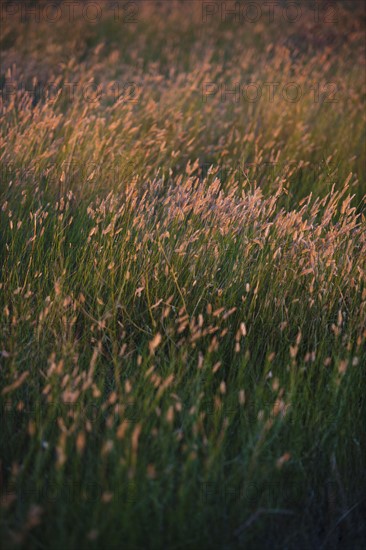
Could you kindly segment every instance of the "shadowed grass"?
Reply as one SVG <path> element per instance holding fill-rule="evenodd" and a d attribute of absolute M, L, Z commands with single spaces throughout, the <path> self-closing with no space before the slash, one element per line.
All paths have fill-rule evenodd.
<path fill-rule="evenodd" d="M 17 24 L 9 20 L 1 45 L 7 56 L 2 64 L 0 239 L 1 497 L 1 531 L 7 548 L 163 548 L 360 548 L 364 539 L 365 485 L 366 238 L 365 217 L 364 12 L 338 5 L 339 22 L 315 34 L 311 11 L 293 26 L 258 23 L 247 27 L 215 19 L 205 26 L 200 5 L 139 3 L 139 16 L 132 26 L 121 27 L 110 15 L 94 26 L 78 18 L 74 27 L 62 20 L 51 28 L 28 21 L 16 35 Z M 262 97 L 254 102 L 222 96 L 222 90 L 251 82 L 262 84 Z M 282 96 L 287 83 L 294 82 L 303 90 L 298 102 Z M 276 81 L 280 91 L 270 102 L 264 84 Z M 93 78 L 101 87 L 98 98 L 85 93 Z M 43 85 L 28 93 L 34 76 Z"/>

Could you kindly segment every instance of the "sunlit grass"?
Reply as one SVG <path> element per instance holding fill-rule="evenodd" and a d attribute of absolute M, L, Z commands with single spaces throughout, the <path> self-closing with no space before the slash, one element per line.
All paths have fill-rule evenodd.
<path fill-rule="evenodd" d="M 17 67 L 5 62 L 2 77 L 12 85 L 2 97 L 0 148 L 1 168 L 0 312 L 2 529 L 7 547 L 42 548 L 143 548 L 269 548 L 340 548 L 349 541 L 361 545 L 365 482 L 365 433 L 366 289 L 364 55 L 362 19 L 343 10 L 334 45 L 309 40 L 307 49 L 296 44 L 298 26 L 286 31 L 274 25 L 242 27 L 217 22 L 204 26 L 196 8 L 176 4 L 163 15 L 147 2 L 136 25 L 122 30 L 110 18 L 92 27 L 78 21 L 79 38 L 66 60 L 61 45 L 77 33 L 63 22 L 51 27 L 27 24 L 27 33 L 15 35 L 10 23 L 3 46 Z M 277 97 L 271 103 L 265 93 L 257 102 L 221 98 L 221 85 L 276 82 L 282 87 L 295 81 L 304 94 L 296 103 Z M 53 82 L 51 93 L 29 94 L 29 84 L 36 75 L 41 82 Z M 87 101 L 84 88 L 93 78 L 103 87 L 98 99 Z M 329 82 L 336 83 L 337 101 L 329 103 Z M 77 82 L 75 96 L 70 96 L 69 82 Z M 116 101 L 116 80 L 123 95 Z M 207 82 L 215 92 L 205 97 Z"/>

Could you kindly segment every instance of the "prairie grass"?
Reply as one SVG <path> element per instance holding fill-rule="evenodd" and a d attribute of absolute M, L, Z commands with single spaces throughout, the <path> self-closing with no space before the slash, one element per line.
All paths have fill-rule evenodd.
<path fill-rule="evenodd" d="M 365 135 L 365 13 L 361 2 L 336 2 L 338 22 L 314 24 L 313 12 L 304 7 L 301 19 L 294 23 L 261 21 L 248 25 L 215 17 L 204 23 L 201 2 L 138 2 L 138 17 L 134 24 L 121 24 L 110 13 L 92 25 L 77 13 L 74 23 L 7 19 L 1 39 L 1 120 L 0 259 L 1 530 L 5 548 L 360 548 L 365 540 L 363 518 L 366 510 L 365 417 L 366 316 Z M 238 85 L 261 84 L 262 97 L 255 102 L 220 93 Z M 297 102 L 280 92 L 294 82 L 303 94 Z M 280 90 L 270 102 L 265 84 L 275 82 Z"/>

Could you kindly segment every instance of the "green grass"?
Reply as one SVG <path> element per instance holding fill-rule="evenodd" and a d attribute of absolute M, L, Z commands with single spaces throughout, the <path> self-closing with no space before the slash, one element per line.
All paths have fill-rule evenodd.
<path fill-rule="evenodd" d="M 64 21 L 54 25 L 8 22 L 2 42 L 2 83 L 11 77 L 18 96 L 3 93 L 1 117 L 0 260 L 1 530 L 5 548 L 243 548 L 254 549 L 361 548 L 365 540 L 363 519 L 366 508 L 365 428 L 366 302 L 364 17 L 361 7 L 349 9 L 338 3 L 339 24 L 323 28 L 317 42 L 310 12 L 296 25 L 235 26 L 216 20 L 204 26 L 199 4 L 164 6 L 141 4 L 137 24 L 122 29 L 110 17 L 91 27 L 79 19 L 73 27 Z M 204 83 L 275 82 L 297 82 L 305 93 L 299 102 L 262 99 L 256 103 L 223 101 L 218 93 L 202 101 Z M 111 81 L 138 83 L 138 100 L 116 102 L 109 93 L 90 103 L 79 92 L 93 76 L 107 90 Z M 35 75 L 43 83 L 59 78 L 57 86 L 64 91 L 57 99 L 24 91 Z M 337 82 L 338 101 L 314 101 L 310 83 L 318 83 L 324 94 L 326 83 Z M 73 99 L 65 93 L 65 83 L 77 82 L 79 91 Z M 62 45 L 76 40 L 67 60 Z M 304 32 L 307 47 L 296 44 Z"/>

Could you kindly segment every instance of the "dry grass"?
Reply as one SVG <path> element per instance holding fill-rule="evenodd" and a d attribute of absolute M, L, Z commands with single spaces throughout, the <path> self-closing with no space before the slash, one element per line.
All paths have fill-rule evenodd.
<path fill-rule="evenodd" d="M 212 17 L 209 23 L 202 21 L 202 3 L 138 3 L 137 23 L 123 25 L 105 9 L 98 24 L 88 24 L 78 11 L 73 25 L 63 17 L 58 23 L 7 20 L 2 39 L 1 163 L 0 320 L 2 529 L 7 547 L 42 548 L 82 547 L 171 548 L 342 548 L 362 545 L 365 478 L 364 407 L 366 346 L 365 116 L 365 16 L 361 3 L 336 3 L 337 23 L 314 22 L 314 12 L 305 8 L 298 22 L 243 24 Z M 248 101 L 250 81 L 263 91 L 259 101 Z M 290 101 L 288 83 L 296 83 L 301 99 Z M 278 91 L 271 101 L 268 94 L 274 81 Z M 224 90 L 239 90 L 238 102 Z"/>

